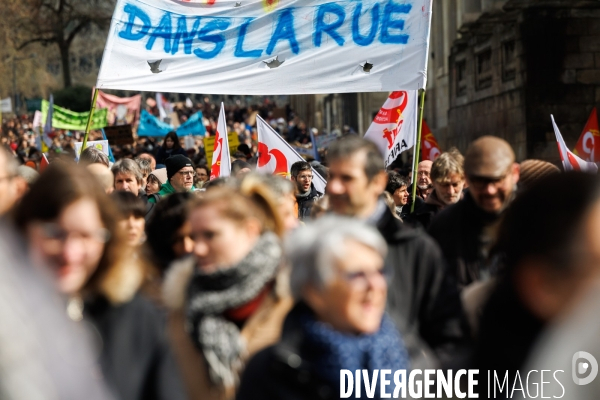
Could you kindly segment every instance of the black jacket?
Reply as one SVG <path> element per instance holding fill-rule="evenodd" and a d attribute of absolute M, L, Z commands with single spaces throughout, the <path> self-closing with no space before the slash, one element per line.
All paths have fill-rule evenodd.
<path fill-rule="evenodd" d="M 303 303 L 298 303 L 290 312 L 284 322 L 281 339 L 278 343 L 259 352 L 249 362 L 242 377 L 236 400 L 312 400 L 339 399 L 339 387 L 334 387 L 322 379 L 308 360 L 315 358 L 307 356 L 307 347 L 303 346 L 304 336 L 299 319 L 299 315 L 307 306 Z"/>
<path fill-rule="evenodd" d="M 392 268 L 392 276 L 388 286 L 388 311 L 400 331 L 412 357 L 421 350 L 419 338 L 423 339 L 442 361 L 448 361 L 456 351 L 464 346 L 468 336 L 468 330 L 459 294 L 455 284 L 447 273 L 439 246 L 420 228 L 413 228 L 394 218 L 390 210 L 386 207 L 385 212 L 376 225 L 388 245 L 388 255 L 385 264 Z"/>
<path fill-rule="evenodd" d="M 461 288 L 473 282 L 481 279 L 489 272 L 488 253 L 492 241 L 491 230 L 494 223 L 498 221 L 499 215 L 486 212 L 477 206 L 469 192 L 467 192 L 462 200 L 455 204 L 444 209 L 433 219 L 428 232 L 437 242 L 442 250 L 443 254 L 451 275 Z"/>
<path fill-rule="evenodd" d="M 93 303 L 86 303 L 85 316 L 96 328 L 101 339 L 100 363 L 105 380 L 117 400 L 177 400 L 186 398 L 184 387 L 166 337 L 166 322 L 164 317 L 154 305 L 138 294 L 129 302 L 115 307 L 102 297 L 98 297 Z"/>
<path fill-rule="evenodd" d="M 324 195 L 316 190 L 313 184 L 311 184 L 311 190 L 308 196 L 303 197 L 296 195 L 296 199 L 298 204 L 298 218 L 301 220 L 309 220 L 311 215 L 311 211 L 314 204 L 316 200 L 317 200 Z"/>

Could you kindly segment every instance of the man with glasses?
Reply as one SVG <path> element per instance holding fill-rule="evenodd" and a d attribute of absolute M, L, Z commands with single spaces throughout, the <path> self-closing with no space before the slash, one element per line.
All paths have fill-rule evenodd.
<path fill-rule="evenodd" d="M 492 227 L 514 197 L 519 176 L 519 164 L 515 163 L 515 155 L 511 147 L 505 140 L 491 136 L 483 136 L 472 143 L 465 154 L 464 168 L 468 189 L 463 199 L 439 213 L 432 222 L 429 232 L 439 244 L 452 274 L 461 288 L 476 281 L 484 280 L 493 273 L 488 266 L 488 253 L 492 240 Z"/>
<path fill-rule="evenodd" d="M 330 210 L 336 214 L 360 219 L 377 228 L 386 241 L 389 251 L 385 262 L 391 269 L 387 305 L 388 312 L 400 330 L 411 354 L 426 354 L 426 349 L 431 348 L 440 359 L 449 360 L 463 343 L 466 336 L 464 315 L 458 292 L 452 280 L 448 278 L 441 251 L 435 242 L 421 228 L 414 228 L 394 217 L 382 197 L 388 180 L 384 167 L 383 157 L 373 142 L 354 136 L 350 136 L 334 142 L 328 149 L 329 177 L 326 189 L 330 204 Z"/>
<path fill-rule="evenodd" d="M 323 194 L 317 191 L 312 182 L 313 178 L 313 174 L 311 166 L 308 162 L 300 161 L 293 164 L 290 172 L 292 181 L 295 182 L 297 188 L 296 199 L 298 206 L 298 218 L 301 220 L 306 220 L 310 219 L 311 211 L 315 201 L 323 196 Z"/>
<path fill-rule="evenodd" d="M 158 194 L 149 197 L 149 202 L 156 203 L 161 198 L 177 192 L 190 192 L 196 190 L 193 185 L 194 181 L 195 171 L 191 160 L 183 155 L 175 155 L 166 159 L 165 164 L 167 171 L 167 182 L 161 186 L 161 189 Z"/>

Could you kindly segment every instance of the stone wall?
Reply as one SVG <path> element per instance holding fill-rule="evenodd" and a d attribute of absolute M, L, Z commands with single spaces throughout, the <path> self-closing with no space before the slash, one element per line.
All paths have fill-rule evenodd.
<path fill-rule="evenodd" d="M 484 14 L 475 22 L 461 28 L 462 37 L 454 42 L 450 59 L 450 102 L 448 132 L 442 143 L 455 144 L 461 151 L 474 139 L 485 134 L 492 134 L 505 138 L 514 146 L 518 159 L 539 158 L 554 162 L 560 161 L 549 115 L 553 114 L 568 146 L 573 148 L 592 108 L 600 103 L 600 3 L 591 1 L 545 0 L 511 0 L 501 10 Z"/>

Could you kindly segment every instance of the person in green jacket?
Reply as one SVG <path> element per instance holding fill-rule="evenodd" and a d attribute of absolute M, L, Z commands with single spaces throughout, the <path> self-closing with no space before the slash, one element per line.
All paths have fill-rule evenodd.
<path fill-rule="evenodd" d="M 192 161 L 188 158 L 182 155 L 175 155 L 168 158 L 165 162 L 167 173 L 167 182 L 161 186 L 161 189 L 157 195 L 149 196 L 148 202 L 155 203 L 161 198 L 177 192 L 190 192 L 196 189 L 193 185 L 195 172 L 193 166 Z"/>

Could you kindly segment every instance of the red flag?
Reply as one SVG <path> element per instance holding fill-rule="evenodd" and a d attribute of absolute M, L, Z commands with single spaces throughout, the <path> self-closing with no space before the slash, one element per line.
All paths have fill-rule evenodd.
<path fill-rule="evenodd" d="M 49 162 L 45 154 L 42 154 L 42 157 L 40 162 L 39 169 L 40 173 L 44 171 L 49 165 Z"/>
<path fill-rule="evenodd" d="M 600 134 L 596 107 L 595 106 L 592 110 L 587 122 L 575 147 L 574 153 L 586 161 L 591 162 L 600 162 Z"/>
<path fill-rule="evenodd" d="M 441 153 L 441 151 L 437 141 L 427 124 L 425 120 L 423 120 L 422 123 L 421 148 L 421 161 L 427 160 L 434 161 Z"/>

